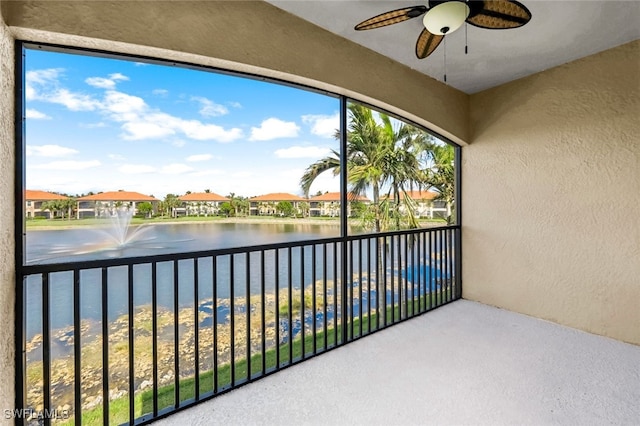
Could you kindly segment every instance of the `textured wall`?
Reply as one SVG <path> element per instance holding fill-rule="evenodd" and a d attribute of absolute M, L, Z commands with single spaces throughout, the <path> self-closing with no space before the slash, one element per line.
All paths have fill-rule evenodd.
<path fill-rule="evenodd" d="M 640 344 L 640 42 L 638 41 L 471 96 L 472 143 L 463 150 L 464 297 L 630 342 Z"/>
<path fill-rule="evenodd" d="M 199 63 L 212 63 L 203 57 L 223 59 L 218 65 L 247 71 L 247 65 L 273 71 L 287 80 L 304 82 L 368 101 L 426 125 L 461 143 L 468 138 L 468 96 L 437 81 L 352 42 L 331 33 L 262 1 L 12 1 L 4 3 L 5 22 L 11 26 L 93 38 L 94 40 L 73 40 L 51 34 L 21 33 L 30 40 L 91 46 L 111 50 L 153 55 L 157 52 L 112 43 L 121 42 L 201 55 L 186 60 Z M 173 54 L 159 53 L 164 58 L 171 58 Z M 97 39 L 113 41 L 101 44 Z"/>
<path fill-rule="evenodd" d="M 10 385 L 13 381 L 14 373 L 14 303 L 15 297 L 14 230 L 14 122 L 14 60 L 13 41 L 0 13 L 0 165 L 0 215 L 0 368 L 1 376 L 5 383 L 0 388 L 0 424 L 10 424 L 13 422 L 4 418 L 4 409 L 14 408 L 14 388 Z"/>

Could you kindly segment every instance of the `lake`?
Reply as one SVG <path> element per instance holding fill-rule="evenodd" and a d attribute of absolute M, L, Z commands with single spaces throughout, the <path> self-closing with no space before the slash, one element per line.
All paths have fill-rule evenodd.
<path fill-rule="evenodd" d="M 160 224 L 128 229 L 138 233 L 122 247 L 114 240 L 113 229 L 81 228 L 27 231 L 26 257 L 27 263 L 52 263 L 195 251 L 335 237 L 339 236 L 339 226 L 308 224 L 188 223 L 175 224 Z M 316 261 L 314 266 L 312 250 L 309 245 L 302 254 L 299 248 L 292 249 L 290 275 L 287 249 L 280 249 L 277 266 L 275 250 L 265 251 L 265 292 L 275 294 L 275 287 L 286 288 L 290 276 L 292 288 L 297 289 L 311 285 L 313 280 L 312 272 L 315 267 L 316 281 L 324 279 L 323 246 L 316 246 Z M 195 269 L 192 260 L 178 261 L 178 302 L 181 307 L 199 305 L 212 297 L 214 269 L 211 257 L 198 260 L 198 295 L 193 294 Z M 50 318 L 52 330 L 73 324 L 73 275 L 70 271 L 50 274 Z M 102 314 L 101 269 L 80 271 L 80 314 L 82 319 L 99 320 Z M 128 311 L 127 267 L 110 267 L 108 271 L 108 317 L 111 322 Z M 40 276 L 29 276 L 26 282 L 26 307 L 27 339 L 41 332 L 42 282 Z M 160 262 L 157 267 L 157 290 L 159 307 L 173 309 L 174 297 L 174 262 Z M 151 304 L 152 280 L 152 268 L 148 263 L 133 267 L 134 306 L 142 306 Z M 229 299 L 231 289 L 230 256 L 217 257 L 215 272 L 217 281 L 216 293 L 219 299 Z M 245 297 L 247 282 L 247 255 L 235 255 L 233 268 L 234 294 L 238 297 Z M 375 270 L 375 248 L 373 244 L 368 249 L 364 243 L 361 257 L 358 245 L 354 243 L 352 271 Z M 251 294 L 261 294 L 261 260 L 258 252 L 249 256 L 249 290 Z M 330 286 L 334 279 L 333 243 L 326 246 L 326 278 Z M 434 281 L 440 274 L 434 267 L 432 274 Z M 398 274 L 394 267 L 386 273 Z M 301 271 L 304 266 L 304 277 Z"/>

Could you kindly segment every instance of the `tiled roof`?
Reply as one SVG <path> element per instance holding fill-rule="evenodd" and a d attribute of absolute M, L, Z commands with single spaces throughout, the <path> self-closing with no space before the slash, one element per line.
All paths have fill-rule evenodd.
<path fill-rule="evenodd" d="M 137 201 L 135 202 L 144 201 L 160 201 L 153 197 L 136 192 L 124 191 L 112 191 L 110 192 L 105 192 L 101 193 L 78 198 L 78 201 Z"/>
<path fill-rule="evenodd" d="M 411 199 L 416 200 L 432 200 L 438 196 L 439 194 L 435 192 L 424 190 L 426 191 L 407 191 L 407 194 Z"/>
<path fill-rule="evenodd" d="M 229 198 L 224 197 L 218 194 L 211 192 L 207 193 L 204 192 L 200 193 L 192 193 L 188 194 L 178 197 L 181 201 L 192 201 L 196 202 L 203 201 L 229 201 Z"/>
<path fill-rule="evenodd" d="M 251 198 L 250 201 L 306 201 L 306 199 L 293 194 L 285 193 L 271 193 Z"/>
<path fill-rule="evenodd" d="M 439 194 L 436 192 L 428 191 L 424 190 L 426 191 L 407 191 L 406 193 L 411 199 L 416 200 L 432 200 L 438 196 Z M 382 199 L 386 199 L 389 197 L 386 195 L 379 197 Z M 405 195 L 406 194 L 402 193 L 401 194 L 401 195 L 404 199 Z"/>
<path fill-rule="evenodd" d="M 310 201 L 340 201 L 340 192 L 330 192 L 323 194 L 310 198 Z M 366 197 L 361 195 L 357 195 L 353 193 L 348 193 L 347 197 L 349 201 L 357 200 L 358 201 L 367 202 L 371 201 Z"/>
<path fill-rule="evenodd" d="M 25 190 L 25 199 L 28 200 L 39 200 L 37 201 L 44 200 L 62 200 L 70 198 L 68 197 L 57 194 L 44 191 L 36 190 Z"/>

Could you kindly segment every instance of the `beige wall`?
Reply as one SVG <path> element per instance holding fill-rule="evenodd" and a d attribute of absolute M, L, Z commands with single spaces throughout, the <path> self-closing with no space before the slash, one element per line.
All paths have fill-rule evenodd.
<path fill-rule="evenodd" d="M 91 47 L 120 52 L 127 52 L 213 65 L 278 77 L 353 96 L 390 110 L 431 128 L 459 143 L 464 143 L 468 136 L 468 96 L 433 79 L 261 1 L 85 1 L 46 1 L 12 1 L 3 3 L 5 22 L 15 28 L 17 36 L 29 40 Z M 167 49 L 175 52 L 141 49 L 135 45 Z M 89 37 L 93 39 L 65 37 L 59 34 Z M 32 30 L 49 31 L 44 33 Z"/>
<path fill-rule="evenodd" d="M 633 343 L 640 344 L 640 41 L 632 43 L 471 96 L 472 143 L 463 149 L 463 193 L 464 297 Z"/>
<path fill-rule="evenodd" d="M 5 383 L 0 388 L 0 424 L 12 424 L 13 422 L 5 418 L 3 410 L 14 407 L 14 387 L 12 386 L 14 374 L 14 359 L 15 355 L 14 340 L 15 273 L 14 262 L 14 127 L 14 61 L 13 40 L 0 14 L 0 166 L 0 238 L 0 372 Z"/>

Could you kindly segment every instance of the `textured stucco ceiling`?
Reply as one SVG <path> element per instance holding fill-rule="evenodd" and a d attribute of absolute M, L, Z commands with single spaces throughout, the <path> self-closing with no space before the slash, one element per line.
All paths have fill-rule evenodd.
<path fill-rule="evenodd" d="M 446 66 L 447 84 L 470 94 L 602 51 L 640 38 L 640 1 L 589 0 L 557 1 L 520 0 L 532 12 L 532 20 L 522 28 L 509 30 L 489 30 L 467 26 L 469 53 L 464 54 L 465 36 L 464 27 L 446 37 Z M 416 40 L 422 28 L 422 19 L 418 18 L 382 28 L 366 31 L 354 31 L 354 25 L 368 18 L 390 10 L 427 3 L 425 0 L 350 0 L 346 1 L 288 0 L 267 0 L 272 4 L 330 31 L 402 63 L 416 70 L 442 81 L 445 73 L 444 58 L 445 47 L 442 43 L 431 56 L 422 60 L 416 58 L 414 52 Z"/>

